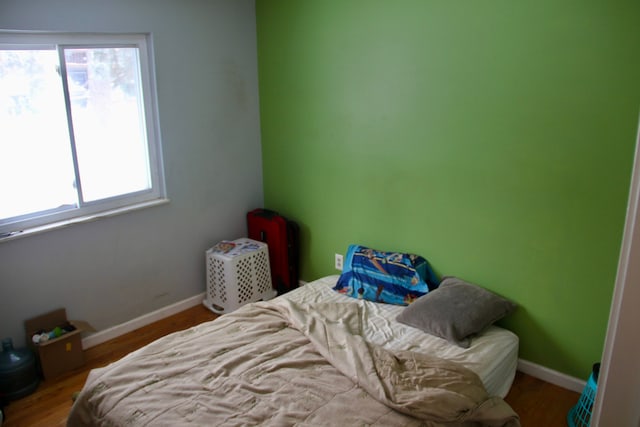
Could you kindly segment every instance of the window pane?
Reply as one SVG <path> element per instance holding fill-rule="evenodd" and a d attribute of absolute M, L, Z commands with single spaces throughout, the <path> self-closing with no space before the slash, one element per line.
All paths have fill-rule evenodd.
<path fill-rule="evenodd" d="M 2 163 L 0 170 L 0 219 L 23 215 L 66 206 L 77 206 L 77 198 L 74 186 L 74 176 L 62 85 L 58 70 L 58 58 L 56 50 L 3 50 L 0 46 L 0 156 Z"/>
<path fill-rule="evenodd" d="M 83 200 L 92 201 L 135 192 L 151 188 L 142 94 L 140 79 L 138 49 L 134 47 L 116 48 L 68 48 L 64 50 L 74 132 Z"/>

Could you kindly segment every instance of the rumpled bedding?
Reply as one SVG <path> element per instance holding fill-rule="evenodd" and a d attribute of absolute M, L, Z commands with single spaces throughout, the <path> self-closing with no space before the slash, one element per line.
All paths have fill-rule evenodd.
<path fill-rule="evenodd" d="M 353 303 L 326 303 L 300 304 L 284 299 L 250 304 L 210 322 L 162 338 L 110 365 L 91 372 L 69 415 L 68 426 L 180 426 L 184 425 L 215 426 L 266 425 L 332 426 L 359 425 L 386 426 L 520 426 L 518 416 L 501 398 L 489 396 L 475 373 L 453 362 L 409 351 L 390 351 L 365 341 L 362 334 L 366 308 Z"/>

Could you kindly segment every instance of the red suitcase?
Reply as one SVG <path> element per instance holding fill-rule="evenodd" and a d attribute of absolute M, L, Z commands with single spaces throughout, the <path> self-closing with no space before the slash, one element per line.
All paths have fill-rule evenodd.
<path fill-rule="evenodd" d="M 298 286 L 299 272 L 299 228 L 297 224 L 274 211 L 263 209 L 255 209 L 247 213 L 248 238 L 267 243 L 273 287 L 277 290 L 278 294 L 284 293 Z"/>

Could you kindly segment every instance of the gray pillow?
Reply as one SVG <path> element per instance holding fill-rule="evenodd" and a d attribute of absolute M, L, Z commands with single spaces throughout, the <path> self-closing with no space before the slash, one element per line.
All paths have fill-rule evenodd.
<path fill-rule="evenodd" d="M 404 324 L 418 328 L 425 332 L 442 338 L 461 347 L 466 348 L 470 347 L 471 337 L 480 332 L 498 320 L 509 314 L 516 308 L 516 304 L 478 286 L 454 277 L 445 277 L 439 287 L 414 301 L 395 319 Z"/>

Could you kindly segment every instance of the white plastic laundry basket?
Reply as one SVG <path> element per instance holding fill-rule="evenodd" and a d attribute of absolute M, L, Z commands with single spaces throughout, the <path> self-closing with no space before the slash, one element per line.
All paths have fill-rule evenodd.
<path fill-rule="evenodd" d="M 242 238 L 231 241 L 223 241 L 206 251 L 207 294 L 203 304 L 216 314 L 223 314 L 233 311 L 245 304 L 261 300 L 268 300 L 276 296 L 277 292 L 272 287 L 267 244 L 247 238 Z"/>

